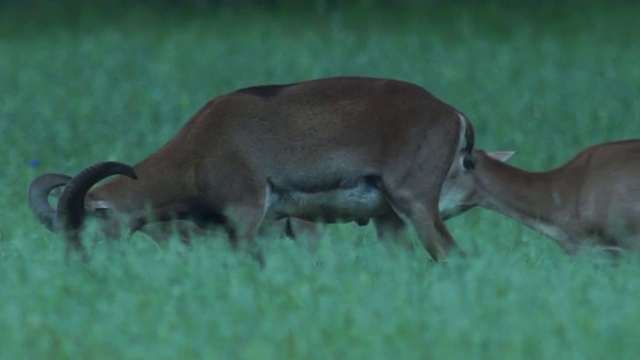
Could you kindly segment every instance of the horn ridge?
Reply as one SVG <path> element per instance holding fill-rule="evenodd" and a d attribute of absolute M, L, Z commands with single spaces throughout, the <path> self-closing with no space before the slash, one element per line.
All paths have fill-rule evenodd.
<path fill-rule="evenodd" d="M 56 210 L 49 203 L 48 198 L 52 190 L 66 185 L 72 178 L 67 175 L 54 173 L 50 173 L 39 176 L 31 182 L 27 191 L 28 203 L 31 210 L 42 224 L 50 231 L 56 231 L 58 226 L 58 215 Z"/>
<path fill-rule="evenodd" d="M 64 190 L 58 202 L 57 213 L 62 222 L 63 230 L 69 235 L 67 239 L 75 249 L 80 247 L 77 231 L 82 225 L 86 216 L 86 211 L 84 205 L 84 199 L 88 191 L 98 182 L 112 175 L 124 175 L 133 179 L 137 179 L 137 175 L 131 166 L 118 162 L 112 161 L 96 163 L 84 169 L 70 180 Z"/>

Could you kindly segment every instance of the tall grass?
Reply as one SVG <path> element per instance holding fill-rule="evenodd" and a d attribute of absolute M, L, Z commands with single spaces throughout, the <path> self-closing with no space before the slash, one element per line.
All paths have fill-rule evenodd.
<path fill-rule="evenodd" d="M 534 171 L 557 166 L 582 148 L 598 142 L 637 137 L 640 114 L 640 53 L 635 34 L 640 33 L 640 8 L 632 3 L 590 4 L 577 11 L 568 6 L 536 5 L 516 6 L 504 5 L 443 5 L 389 13 L 376 9 L 294 13 L 287 11 L 211 8 L 196 12 L 130 7 L 109 17 L 89 8 L 74 12 L 63 22 L 45 14 L 28 21 L 19 8 L 0 14 L 0 132 L 5 171 L 0 180 L 4 193 L 0 223 L 0 358 L 169 358 L 411 358 L 547 359 L 634 358 L 640 350 L 639 259 L 631 253 L 615 263 L 591 251 L 568 258 L 551 241 L 489 211 L 474 210 L 447 223 L 468 257 L 435 265 L 422 250 L 413 252 L 376 242 L 371 227 L 330 226 L 322 240 L 293 242 L 276 238 L 260 239 L 268 262 L 262 270 L 251 260 L 229 250 L 222 237 L 196 239 L 190 250 L 173 241 L 159 245 L 141 234 L 117 244 L 100 242 L 91 247 L 92 261 L 84 265 L 64 264 L 60 239 L 40 226 L 26 207 L 25 191 L 30 180 L 44 172 L 74 173 L 92 162 L 114 159 L 134 164 L 165 143 L 208 98 L 244 86 L 346 74 L 399 78 L 418 83 L 467 114 L 476 127 L 479 148 L 519 151 L 512 163 Z"/>

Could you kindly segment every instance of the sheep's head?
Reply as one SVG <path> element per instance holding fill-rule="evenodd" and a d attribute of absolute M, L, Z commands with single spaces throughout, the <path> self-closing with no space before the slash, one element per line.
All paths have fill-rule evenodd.
<path fill-rule="evenodd" d="M 80 244 L 78 232 L 82 226 L 87 215 L 87 210 L 85 206 L 85 197 L 90 189 L 98 182 L 112 175 L 124 175 L 137 180 L 136 173 L 132 167 L 118 162 L 101 162 L 86 168 L 72 178 L 66 175 L 58 174 L 45 174 L 35 179 L 30 185 L 28 191 L 28 197 L 30 208 L 41 222 L 50 230 L 56 232 L 63 231 L 66 235 L 68 241 L 73 243 L 77 248 Z M 53 208 L 49 202 L 49 197 L 54 190 L 63 186 L 64 189 L 58 201 L 57 209 Z M 95 208 L 93 212 L 98 213 L 102 210 Z"/>

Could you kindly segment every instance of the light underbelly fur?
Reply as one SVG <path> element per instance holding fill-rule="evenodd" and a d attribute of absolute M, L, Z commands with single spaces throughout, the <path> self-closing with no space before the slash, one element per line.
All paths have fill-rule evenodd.
<path fill-rule="evenodd" d="M 365 223 L 372 217 L 391 211 L 390 205 L 382 191 L 370 183 L 362 180 L 352 187 L 335 189 L 317 192 L 306 192 L 294 190 L 286 190 L 269 188 L 267 198 L 266 219 L 274 220 L 286 217 L 293 217 L 311 221 L 320 221 L 329 223 L 338 222 L 348 222 L 355 221 L 361 223 Z"/>

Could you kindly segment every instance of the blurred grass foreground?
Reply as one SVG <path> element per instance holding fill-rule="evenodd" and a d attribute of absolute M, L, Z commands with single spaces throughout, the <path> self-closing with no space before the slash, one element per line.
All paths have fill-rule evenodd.
<path fill-rule="evenodd" d="M 413 252 L 378 242 L 371 227 L 329 226 L 319 241 L 304 239 L 294 242 L 274 236 L 259 239 L 267 260 L 264 269 L 228 248 L 222 235 L 195 239 L 190 249 L 173 240 L 159 243 L 139 234 L 115 243 L 95 240 L 86 230 L 92 261 L 81 266 L 64 264 L 62 240 L 42 227 L 28 210 L 25 192 L 30 181 L 46 171 L 73 174 L 91 163 L 111 159 L 135 164 L 170 139 L 190 116 L 210 98 L 244 86 L 289 82 L 344 74 L 397 78 L 420 84 L 468 115 L 476 129 L 476 145 L 489 150 L 517 150 L 513 164 L 529 170 L 549 169 L 564 162 L 580 150 L 595 143 L 638 137 L 640 120 L 640 7 L 636 1 L 292 1 L 196 1 L 0 1 L 0 140 L 3 164 L 0 228 L 0 359 L 636 359 L 640 351 L 640 258 L 630 253 L 615 262 L 589 250 L 569 258 L 550 240 L 509 219 L 478 208 L 446 223 L 468 257 L 435 264 L 420 248 Z"/>

